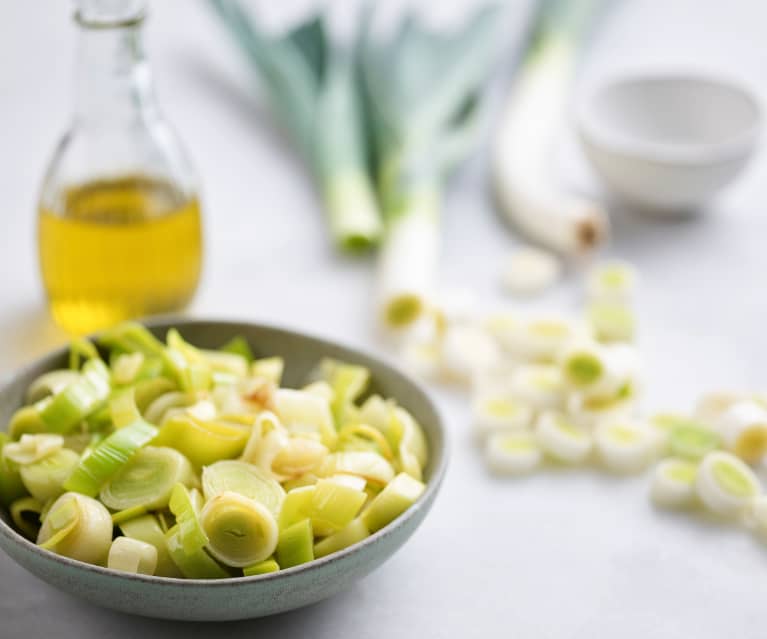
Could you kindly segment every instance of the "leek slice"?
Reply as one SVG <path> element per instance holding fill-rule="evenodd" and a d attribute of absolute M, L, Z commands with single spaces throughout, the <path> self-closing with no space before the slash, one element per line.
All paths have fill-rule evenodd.
<path fill-rule="evenodd" d="M 553 412 L 546 412 L 540 415 L 536 423 L 535 433 L 539 445 L 546 454 L 560 462 L 574 464 L 584 461 L 592 449 L 592 442 L 589 433 L 584 429 L 579 428 L 569 420 L 567 416 L 561 413 Z"/>
<path fill-rule="evenodd" d="M 43 508 L 41 502 L 32 497 L 23 497 L 12 502 L 9 507 L 11 518 L 16 528 L 27 538 L 34 541 L 37 537 L 40 527 L 40 521 Z"/>
<path fill-rule="evenodd" d="M 27 490 L 34 498 L 43 503 L 62 494 L 64 490 L 63 485 L 79 462 L 80 456 L 74 451 L 62 448 L 33 463 L 22 465 L 20 471 L 22 481 Z"/>
<path fill-rule="evenodd" d="M 185 408 L 194 404 L 195 400 L 193 395 L 189 393 L 178 391 L 172 391 L 160 394 L 153 400 L 149 403 L 144 412 L 145 419 L 152 424 L 164 425 L 166 419 L 170 416 L 173 409 L 180 408 Z"/>
<path fill-rule="evenodd" d="M 526 403 L 510 396 L 507 390 L 498 392 L 482 390 L 478 392 L 472 403 L 473 427 L 477 437 L 481 439 L 488 435 L 498 432 L 528 428 L 532 424 L 534 415 L 532 408 Z"/>
<path fill-rule="evenodd" d="M 527 431 L 496 432 L 488 438 L 485 445 L 485 460 L 490 471 L 500 475 L 519 475 L 531 472 L 541 464 L 542 452 L 533 434 Z"/>
<path fill-rule="evenodd" d="M 145 542 L 154 546 L 157 552 L 157 566 L 155 572 L 157 576 L 172 577 L 181 577 L 182 574 L 171 557 L 166 543 L 165 536 L 155 515 L 147 514 L 119 522 L 119 528 L 126 537 Z"/>
<path fill-rule="evenodd" d="M 52 397 L 47 397 L 39 401 L 34 405 L 21 407 L 12 416 L 8 426 L 8 433 L 11 439 L 18 439 L 24 434 L 38 434 L 48 432 L 48 425 L 40 418 L 40 411 L 52 401 Z"/>
<path fill-rule="evenodd" d="M 748 463 L 754 464 L 763 458 L 767 452 L 767 410 L 761 405 L 754 401 L 737 402 L 725 411 L 716 421 L 717 430 L 721 435 L 726 448 Z"/>
<path fill-rule="evenodd" d="M 599 425 L 594 434 L 594 440 L 595 446 L 605 465 L 611 471 L 621 473 L 633 473 L 641 471 L 649 465 L 658 451 L 658 438 L 656 433 L 649 427 L 642 423 L 626 420 L 609 421 Z"/>
<path fill-rule="evenodd" d="M 226 353 L 230 353 L 238 355 L 244 359 L 248 365 L 253 364 L 254 356 L 247 339 L 242 336 L 235 336 L 225 344 L 221 346 L 219 350 Z"/>
<path fill-rule="evenodd" d="M 85 338 L 75 338 L 70 342 L 69 357 L 69 366 L 74 372 L 80 368 L 80 362 L 81 358 L 86 361 L 90 359 L 99 359 L 99 353 L 93 344 Z"/>
<path fill-rule="evenodd" d="M 168 347 L 164 351 L 165 362 L 173 373 L 181 389 L 188 392 L 202 391 L 210 388 L 212 380 L 212 369 L 201 350 L 185 341 L 177 330 L 172 328 L 168 332 L 166 338 Z"/>
<path fill-rule="evenodd" d="M 365 391 L 370 381 L 370 371 L 362 366 L 349 364 L 325 357 L 318 366 L 318 378 L 327 382 L 334 391 L 331 407 L 336 426 L 339 429 L 344 423 L 349 408 Z"/>
<path fill-rule="evenodd" d="M 271 471 L 282 481 L 303 475 L 317 469 L 329 451 L 325 445 L 315 440 L 305 437 L 293 437 L 288 439 L 287 444 L 278 451 L 271 463 Z"/>
<path fill-rule="evenodd" d="M 304 519 L 280 531 L 275 554 L 280 568 L 287 568 L 310 562 L 314 559 L 313 536 L 312 522 L 308 519 Z"/>
<path fill-rule="evenodd" d="M 251 375 L 257 378 L 261 378 L 271 382 L 276 385 L 279 385 L 284 371 L 284 360 L 280 357 L 268 357 L 254 360 L 251 365 Z"/>
<path fill-rule="evenodd" d="M 100 345 L 109 349 L 127 353 L 140 352 L 147 356 L 161 356 L 164 350 L 163 344 L 144 327 L 136 322 L 124 322 L 101 333 L 98 339 Z"/>
<path fill-rule="evenodd" d="M 78 371 L 67 369 L 61 369 L 48 372 L 41 375 L 33 381 L 28 388 L 25 397 L 27 404 L 34 404 L 48 396 L 55 395 L 63 390 L 69 385 L 78 379 L 80 375 Z"/>
<path fill-rule="evenodd" d="M 362 522 L 371 533 L 382 528 L 395 519 L 416 502 L 426 488 L 424 484 L 405 473 L 400 473 L 375 497 L 365 509 L 360 518 Z"/>
<path fill-rule="evenodd" d="M 152 443 L 155 446 L 166 446 L 175 448 L 189 459 L 194 466 L 198 467 L 213 463 L 219 460 L 237 457 L 242 453 L 249 436 L 249 429 L 235 424 L 218 420 L 214 421 L 202 421 L 187 415 L 174 415 L 166 419 Z"/>
<path fill-rule="evenodd" d="M 313 498 L 316 489 L 314 484 L 291 489 L 286 495 L 281 508 L 278 519 L 278 524 L 281 531 L 304 519 L 311 517 Z"/>
<path fill-rule="evenodd" d="M 330 449 L 336 448 L 337 440 L 337 434 L 334 424 L 330 403 L 321 397 L 304 391 L 282 388 L 278 388 L 274 394 L 275 413 L 290 433 L 319 433 L 322 443 Z"/>
<path fill-rule="evenodd" d="M 325 538 L 314 545 L 314 555 L 316 559 L 339 551 L 363 540 L 369 536 L 370 532 L 365 522 L 362 517 L 358 517 L 341 530 Z"/>
<path fill-rule="evenodd" d="M 596 339 L 601 342 L 633 342 L 636 332 L 636 320 L 633 311 L 624 305 L 602 302 L 600 303 L 593 303 L 588 306 L 586 313 L 587 320 Z"/>
<path fill-rule="evenodd" d="M 721 451 L 714 451 L 707 454 L 703 459 L 698 468 L 695 485 L 697 495 L 706 507 L 713 513 L 724 516 L 734 516 L 744 511 L 747 507 L 761 493 L 761 487 L 758 479 L 750 467 L 737 457 L 729 453 Z"/>
<path fill-rule="evenodd" d="M 657 505 L 668 508 L 683 508 L 691 505 L 695 497 L 695 488 L 697 469 L 697 465 L 682 459 L 669 458 L 660 462 L 655 469 L 651 486 L 651 497 Z"/>
<path fill-rule="evenodd" d="M 106 401 L 110 392 L 110 377 L 109 370 L 101 359 L 91 359 L 83 366 L 80 377 L 52 397 L 51 401 L 43 400 L 34 406 L 39 409 L 41 419 L 49 432 L 64 434 L 69 432 Z"/>
<path fill-rule="evenodd" d="M 139 381 L 134 388 L 134 395 L 137 408 L 144 414 L 146 419 L 151 423 L 161 423 L 161 420 L 156 420 L 150 419 L 147 413 L 148 409 L 154 401 L 177 388 L 176 384 L 166 377 L 153 377 L 155 378 Z"/>
<path fill-rule="evenodd" d="M 177 482 L 192 487 L 196 484 L 196 478 L 190 461 L 182 454 L 173 448 L 148 446 L 140 450 L 101 488 L 100 499 L 105 505 L 114 510 L 123 510 L 141 506 L 148 510 L 162 509 L 168 505 L 173 488 Z"/>
<path fill-rule="evenodd" d="M 372 450 L 380 454 L 388 461 L 394 460 L 394 454 L 388 441 L 383 434 L 379 430 L 365 424 L 350 423 L 342 428 L 339 433 L 338 449 L 343 451 L 348 450 Z"/>
<path fill-rule="evenodd" d="M 632 265 L 623 261 L 613 260 L 599 264 L 591 269 L 587 276 L 587 293 L 590 298 L 597 301 L 621 304 L 627 304 L 631 302 L 634 296 L 638 280 L 638 273 Z"/>
<path fill-rule="evenodd" d="M 166 534 L 165 539 L 168 551 L 173 561 L 184 576 L 189 579 L 221 579 L 230 577 L 229 573 L 214 560 L 202 547 L 190 552 L 185 551 L 182 541 L 182 537 L 178 526 L 173 526 Z"/>
<path fill-rule="evenodd" d="M 122 524 L 121 523 L 141 516 L 147 513 L 148 509 L 142 505 L 138 505 L 127 508 L 114 513 L 111 515 L 113 523 L 116 525 Z"/>
<path fill-rule="evenodd" d="M 396 407 L 393 412 L 390 430 L 390 435 L 398 442 L 398 458 L 400 469 L 409 474 L 414 478 L 420 481 L 422 477 L 422 471 L 427 461 L 428 453 L 426 438 L 420 426 L 408 411 L 400 407 Z"/>
<path fill-rule="evenodd" d="M 680 424 L 673 428 L 668 436 L 668 447 L 673 455 L 686 459 L 696 461 L 702 459 L 705 455 L 719 447 L 721 439 L 718 434 L 694 422 Z"/>
<path fill-rule="evenodd" d="M 49 434 L 24 434 L 18 442 L 6 443 L 2 450 L 2 454 L 4 458 L 20 465 L 32 464 L 43 459 L 61 449 L 63 446 L 64 441 L 62 436 Z"/>
<path fill-rule="evenodd" d="M 138 375 L 145 361 L 145 357 L 143 353 L 139 352 L 118 354 L 112 365 L 112 379 L 115 384 L 120 385 L 127 385 L 133 383 Z"/>
<path fill-rule="evenodd" d="M 158 556 L 157 549 L 151 544 L 127 537 L 122 536 L 114 539 L 112 543 L 108 554 L 107 567 L 111 569 L 137 574 L 153 575 L 157 567 Z"/>
<path fill-rule="evenodd" d="M 321 479 L 315 484 L 311 504 L 311 521 L 315 531 L 320 536 L 325 536 L 342 529 L 354 519 L 367 499 L 367 494 L 364 492 L 330 479 Z M 282 561 L 278 559 L 280 565 L 284 565 Z"/>
<path fill-rule="evenodd" d="M 389 483 L 395 476 L 393 467 L 379 454 L 369 451 L 350 451 L 346 452 L 334 453 L 327 455 L 319 470 L 319 474 L 325 477 L 340 473 L 344 474 L 359 475 L 374 484 L 383 486 Z"/>
<path fill-rule="evenodd" d="M 157 436 L 157 429 L 142 419 L 133 402 L 133 391 L 117 396 L 110 407 L 113 413 L 113 418 L 118 429 L 96 446 L 88 456 L 84 455 L 64 486 L 68 490 L 91 496 L 97 495 L 103 484 L 116 474 L 137 451 Z M 122 426 L 129 419 L 133 421 Z"/>
<path fill-rule="evenodd" d="M 59 554 L 88 563 L 103 565 L 112 541 L 112 520 L 107 510 L 100 502 L 85 495 L 70 492 L 62 495 L 54 502 L 43 521 L 37 540 L 38 545 Z"/>
<path fill-rule="evenodd" d="M 273 559 L 271 558 L 243 568 L 243 572 L 244 576 L 254 576 L 266 574 L 279 571 L 281 566 Z"/>
<path fill-rule="evenodd" d="M 184 552 L 191 555 L 197 550 L 202 548 L 208 543 L 208 539 L 199 521 L 199 512 L 201 504 L 199 493 L 196 489 L 188 490 L 184 485 L 179 483 L 174 486 L 169 504 L 169 508 L 176 518 L 179 539 Z"/>
<path fill-rule="evenodd" d="M 224 564 L 235 567 L 244 567 L 263 561 L 272 555 L 277 547 L 278 537 L 278 530 L 274 515 L 266 506 L 237 492 L 226 491 L 212 497 L 204 506 L 200 515 L 200 522 L 209 540 L 207 546 L 209 553 Z"/>
<path fill-rule="evenodd" d="M 213 374 L 220 373 L 231 375 L 237 378 L 245 377 L 248 373 L 249 366 L 246 358 L 238 354 L 213 350 L 200 349 L 199 353 L 202 357 L 203 361 L 210 367 Z"/>
<path fill-rule="evenodd" d="M 10 440 L 9 436 L 6 433 L 0 432 L 0 505 L 8 506 L 14 501 L 26 495 L 26 489 L 21 479 L 18 468 L 16 464 L 7 460 L 3 454 L 3 450 Z"/>
<path fill-rule="evenodd" d="M 256 501 L 266 507 L 275 518 L 279 515 L 285 495 L 285 491 L 279 483 L 258 467 L 243 461 L 231 460 L 222 460 L 203 468 L 202 475 L 203 492 L 207 502 L 225 492 L 233 492 Z"/>

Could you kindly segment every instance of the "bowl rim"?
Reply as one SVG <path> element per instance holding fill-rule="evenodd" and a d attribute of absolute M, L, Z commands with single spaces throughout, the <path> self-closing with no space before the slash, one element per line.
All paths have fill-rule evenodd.
<path fill-rule="evenodd" d="M 598 83 L 577 101 L 574 111 L 576 127 L 580 137 L 586 144 L 610 153 L 667 167 L 694 167 L 698 168 L 727 163 L 750 153 L 756 145 L 764 127 L 765 111 L 763 102 L 759 95 L 744 82 L 732 76 L 698 69 L 647 69 L 613 73 Z M 641 140 L 624 134 L 599 122 L 596 105 L 607 92 L 634 85 L 646 85 L 670 81 L 686 83 L 717 88 L 737 96 L 750 106 L 753 112 L 753 121 L 741 131 L 725 140 L 717 142 L 678 143 Z"/>
<path fill-rule="evenodd" d="M 436 427 L 442 436 L 442 446 L 430 478 L 425 482 L 426 488 L 417 501 L 393 521 L 364 539 L 341 550 L 300 565 L 261 575 L 230 577 L 219 579 L 192 579 L 131 573 L 91 564 L 58 554 L 42 548 L 24 537 L 0 517 L 0 534 L 10 542 L 38 555 L 43 559 L 106 577 L 122 578 L 162 587 L 168 587 L 181 585 L 193 588 L 223 588 L 239 584 L 243 585 L 289 578 L 300 573 L 319 570 L 324 566 L 361 552 L 366 546 L 372 545 L 392 533 L 423 508 L 428 508 L 440 489 L 448 464 L 450 452 L 450 442 L 442 411 L 422 384 L 393 364 L 387 357 L 374 354 L 366 349 L 353 346 L 303 330 L 288 328 L 268 323 L 231 319 L 220 319 L 209 317 L 187 317 L 175 315 L 162 315 L 134 320 L 149 328 L 159 329 L 177 327 L 183 330 L 183 325 L 214 324 L 236 326 L 247 325 L 254 328 L 282 333 L 290 337 L 308 338 L 324 347 L 340 348 L 375 362 L 402 378 L 422 395 L 437 418 Z M 69 349 L 67 344 L 37 357 L 3 379 L 0 385 L 1 392 L 29 373 L 46 360 L 65 356 Z M 94 339 L 99 333 L 86 335 L 86 339 Z"/>

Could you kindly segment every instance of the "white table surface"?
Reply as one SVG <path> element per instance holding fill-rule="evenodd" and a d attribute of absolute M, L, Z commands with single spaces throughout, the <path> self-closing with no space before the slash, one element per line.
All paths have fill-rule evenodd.
<path fill-rule="evenodd" d="M 613 479 L 588 471 L 538 475 L 524 480 L 500 481 L 489 478 L 468 441 L 466 403 L 458 395 L 436 390 L 453 437 L 454 453 L 443 491 L 425 524 L 393 559 L 346 593 L 298 612 L 222 626 L 149 620 L 98 609 L 40 582 L 4 556 L 0 557 L 0 637 L 158 637 L 178 633 L 185 637 L 488 637 L 584 638 L 765 637 L 767 549 L 741 531 L 704 525 L 653 510 L 647 500 L 647 478 Z M 190 149 L 205 186 L 207 260 L 203 285 L 190 313 L 280 322 L 382 352 L 370 329 L 371 263 L 337 257 L 328 245 L 314 194 L 294 157 L 254 101 L 248 71 L 200 2 L 155 1 L 146 36 L 162 104 Z M 646 406 L 685 408 L 705 389 L 722 387 L 765 388 L 767 296 L 762 280 L 767 272 L 766 155 L 761 155 L 738 183 L 698 218 L 680 222 L 649 221 L 614 207 L 615 237 L 610 253 L 635 261 L 642 270 L 641 339 L 650 372 Z M 46 315 L 37 268 L 34 238 L 35 202 L 43 169 L 70 113 L 74 31 L 66 1 L 6 2 L 0 32 L 0 301 L 0 375 L 65 340 Z M 609 73 L 651 66 L 705 68 L 736 75 L 760 91 L 767 89 L 766 4 L 757 0 L 626 0 L 609 16 L 582 69 L 580 92 Z M 449 285 L 475 287 L 488 307 L 507 304 L 496 285 L 501 258 L 516 241 L 493 210 L 487 192 L 482 153 L 456 179 L 448 193 L 444 226 L 444 280 Z M 562 180 L 589 192 L 597 187 L 571 140 L 564 139 L 559 165 Z M 579 296 L 578 279 L 572 275 L 541 303 L 550 308 L 574 308 Z M 521 25 L 510 19 L 508 47 L 512 46 Z M 521 18 L 528 6 L 520 1 L 509 12 Z M 289 10 L 299 3 L 283 1 L 280 9 Z"/>

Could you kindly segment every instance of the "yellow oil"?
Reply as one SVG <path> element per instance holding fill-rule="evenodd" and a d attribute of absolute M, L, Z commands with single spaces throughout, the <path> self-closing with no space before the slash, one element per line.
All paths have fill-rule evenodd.
<path fill-rule="evenodd" d="M 65 329 L 74 333 L 84 333 L 110 326 L 122 320 L 180 309 L 191 300 L 199 281 L 202 259 L 201 218 L 198 199 L 184 196 L 169 183 L 141 176 L 132 176 L 119 179 L 97 181 L 73 188 L 64 193 L 57 211 L 41 208 L 39 215 L 38 241 L 42 275 L 54 319 Z"/>

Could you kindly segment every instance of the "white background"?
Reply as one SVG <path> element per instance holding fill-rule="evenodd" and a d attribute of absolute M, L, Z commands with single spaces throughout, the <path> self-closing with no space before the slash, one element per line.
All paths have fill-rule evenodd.
<path fill-rule="evenodd" d="M 496 637 L 576 638 L 765 637 L 767 549 L 745 533 L 654 511 L 646 498 L 648 478 L 614 479 L 589 471 L 541 474 L 525 480 L 499 481 L 488 477 L 469 442 L 466 404 L 458 394 L 437 391 L 453 437 L 453 459 L 443 491 L 422 528 L 394 558 L 347 593 L 298 612 L 222 626 L 181 624 L 130 617 L 91 607 L 34 579 L 4 556 L 0 558 L 0 637 L 157 637 L 179 632 L 186 637 Z M 382 352 L 370 325 L 371 262 L 337 257 L 329 246 L 316 198 L 300 166 L 257 103 L 247 69 L 201 2 L 166 0 L 154 3 L 145 34 L 162 105 L 191 152 L 203 183 L 207 247 L 204 281 L 190 314 L 279 322 Z M 609 252 L 637 262 L 643 274 L 640 307 L 642 342 L 650 371 L 646 402 L 648 408 L 687 408 L 704 389 L 723 387 L 763 388 L 767 356 L 767 239 L 766 156 L 758 157 L 741 180 L 696 219 L 674 222 L 650 221 L 613 206 L 615 237 Z M 65 340 L 46 315 L 37 267 L 34 235 L 37 192 L 45 165 L 70 113 L 75 35 L 69 4 L 60 0 L 3 1 L 0 44 L 0 375 Z M 637 68 L 703 68 L 736 76 L 761 93 L 767 86 L 767 5 L 759 0 L 624 0 L 605 21 L 581 71 L 578 96 L 607 75 Z M 492 208 L 487 191 L 484 148 L 451 184 L 445 209 L 443 278 L 448 285 L 475 288 L 487 308 L 513 304 L 501 296 L 497 281 L 501 258 L 517 241 Z M 558 165 L 561 180 L 586 192 L 599 189 L 570 138 L 564 135 Z M 491 95 L 496 101 L 511 74 L 511 55 L 529 5 L 510 2 L 505 52 Z M 580 292 L 577 275 L 573 273 L 542 304 L 551 308 L 575 308 Z M 299 3 L 285 0 L 271 7 L 279 19 L 300 9 Z"/>

